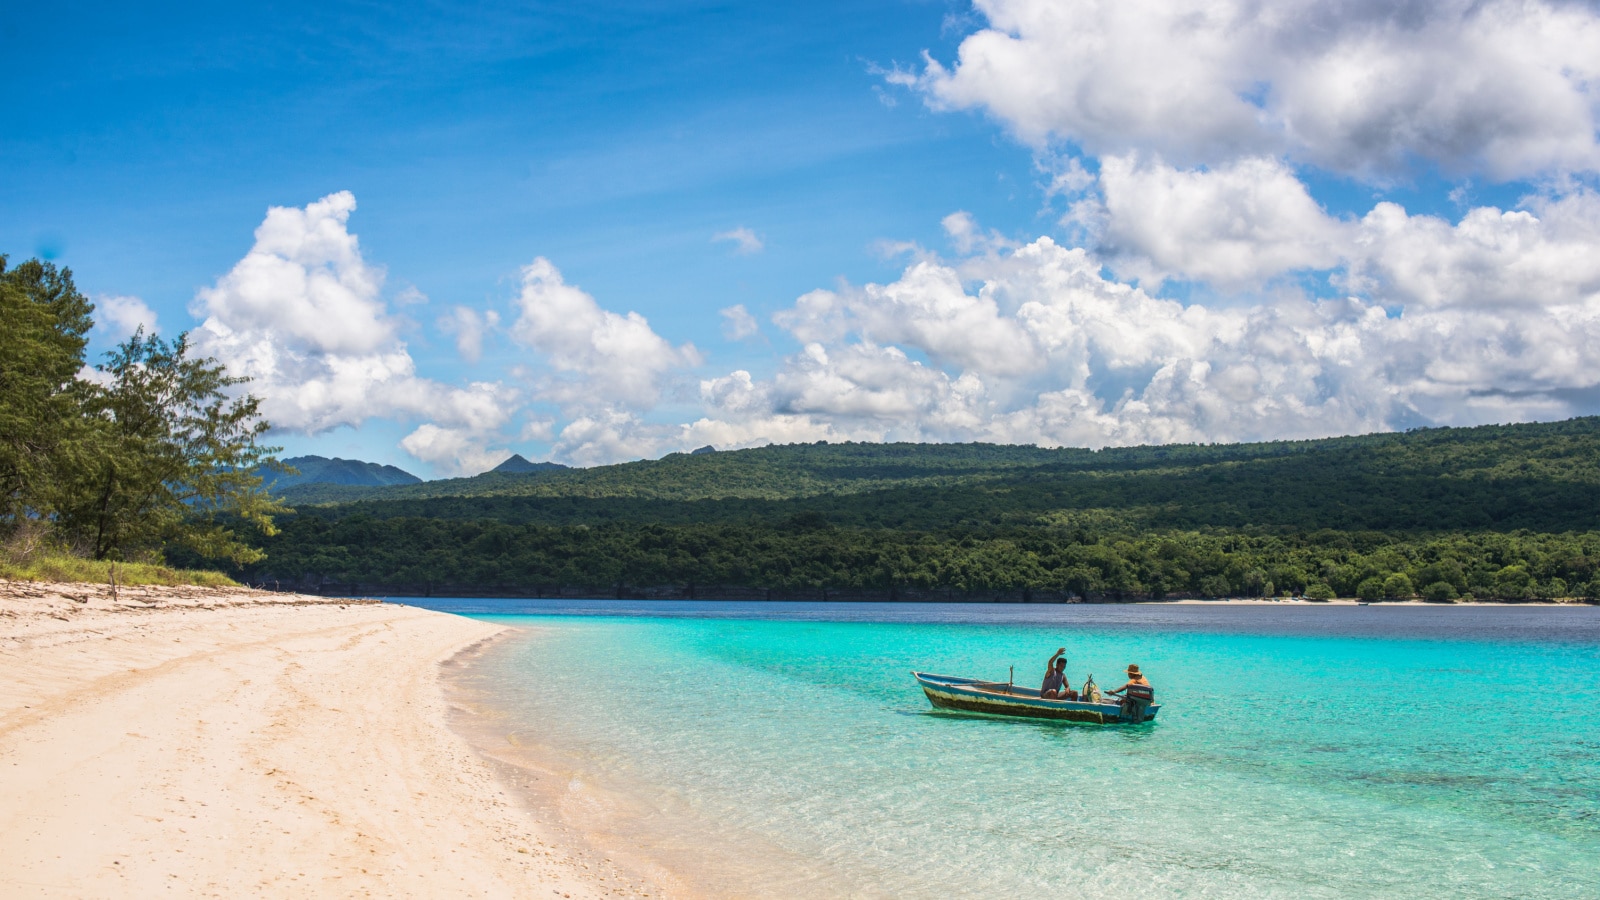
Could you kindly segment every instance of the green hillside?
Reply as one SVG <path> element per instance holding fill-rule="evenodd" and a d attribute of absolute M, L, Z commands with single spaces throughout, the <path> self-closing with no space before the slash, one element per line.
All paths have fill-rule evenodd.
<path fill-rule="evenodd" d="M 310 486 L 288 497 L 300 504 L 347 503 L 366 500 L 415 500 L 448 497 L 571 497 L 660 499 L 676 501 L 731 498 L 780 499 L 835 493 L 854 493 L 898 485 L 955 483 L 992 477 L 1003 472 L 1064 463 L 1094 454 L 1084 450 L 1049 450 L 1032 447 L 979 444 L 836 444 L 818 443 L 699 454 L 674 453 L 662 459 L 580 469 L 565 469 L 519 474 L 491 472 L 477 476 L 390 487 Z"/>
<path fill-rule="evenodd" d="M 1122 448 L 1097 451 L 974 444 L 813 444 L 694 455 L 602 467 L 362 489 L 344 502 L 305 503 L 265 545 L 270 559 L 243 576 L 436 586 L 514 593 L 552 584 L 644 586 L 683 583 L 773 588 L 1024 590 L 1112 598 L 1294 591 L 1495 596 L 1514 598 L 1585 593 L 1594 579 L 1590 560 L 1600 557 L 1600 418 L 1567 422 L 1417 431 L 1310 441 Z"/>
<path fill-rule="evenodd" d="M 1558 423 L 1433 430 L 1310 441 L 1228 445 L 1049 450 L 981 444 L 828 444 L 783 446 L 524 476 L 496 475 L 367 490 L 355 501 L 314 508 L 301 500 L 303 513 L 314 515 L 483 519 L 522 524 L 568 525 L 625 522 L 689 524 L 780 521 L 803 512 L 817 512 L 839 526 L 935 529 L 956 526 L 1061 524 L 1089 518 L 1143 528 L 1216 526 L 1363 529 L 1523 528 L 1557 532 L 1596 527 L 1600 500 L 1600 417 Z"/>

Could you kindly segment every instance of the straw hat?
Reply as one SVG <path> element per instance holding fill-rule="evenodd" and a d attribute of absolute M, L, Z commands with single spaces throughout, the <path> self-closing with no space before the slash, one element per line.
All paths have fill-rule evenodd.
<path fill-rule="evenodd" d="M 1127 668 L 1127 673 L 1130 675 L 1139 675 L 1141 674 L 1139 666 L 1136 664 L 1130 664 Z"/>

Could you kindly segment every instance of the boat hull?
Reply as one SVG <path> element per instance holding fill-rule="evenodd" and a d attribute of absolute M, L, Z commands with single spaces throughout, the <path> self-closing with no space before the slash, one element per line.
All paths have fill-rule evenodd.
<path fill-rule="evenodd" d="M 1097 703 L 1042 698 L 1030 689 L 990 684 L 977 680 L 912 672 L 933 707 L 940 709 L 982 714 L 1103 725 L 1139 723 L 1124 717 L 1122 705 L 1117 701 Z M 1143 722 L 1154 721 L 1160 704 L 1151 704 L 1144 709 Z"/>

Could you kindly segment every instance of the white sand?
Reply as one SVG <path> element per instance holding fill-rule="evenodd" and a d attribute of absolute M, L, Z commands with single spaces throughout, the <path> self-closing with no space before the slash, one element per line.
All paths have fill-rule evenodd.
<path fill-rule="evenodd" d="M 407 607 L 235 590 L 124 588 L 115 604 L 101 587 L 0 582 L 0 897 L 97 897 L 166 896 L 603 897 L 658 890 L 623 883 L 616 872 L 536 822 L 497 781 L 492 770 L 446 724 L 447 709 L 436 681 L 440 662 L 500 631 L 495 625 Z"/>

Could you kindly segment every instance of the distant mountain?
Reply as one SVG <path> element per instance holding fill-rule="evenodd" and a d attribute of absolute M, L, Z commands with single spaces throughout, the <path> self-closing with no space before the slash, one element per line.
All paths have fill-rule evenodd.
<path fill-rule="evenodd" d="M 532 462 L 519 454 L 515 454 L 490 471 L 494 473 L 509 474 L 527 474 L 566 470 L 571 467 L 552 462 Z"/>
<path fill-rule="evenodd" d="M 309 455 L 282 460 L 287 465 L 299 471 L 298 475 L 279 475 L 269 472 L 264 480 L 267 486 L 279 491 L 304 485 L 325 484 L 368 487 L 420 484 L 422 479 L 397 467 L 355 460 Z"/>

